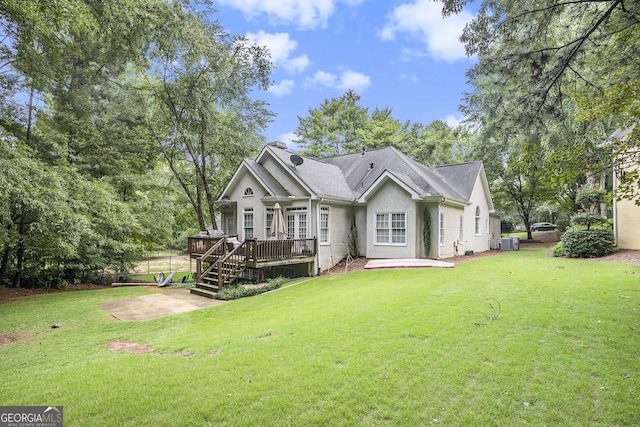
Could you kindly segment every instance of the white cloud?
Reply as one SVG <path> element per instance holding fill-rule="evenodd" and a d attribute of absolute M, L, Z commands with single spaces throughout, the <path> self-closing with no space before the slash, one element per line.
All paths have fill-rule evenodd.
<path fill-rule="evenodd" d="M 338 3 L 344 3 L 350 5 L 359 5 L 364 0 L 218 0 L 216 4 L 229 6 L 240 10 L 246 15 L 252 17 L 262 14 L 266 14 L 275 23 L 295 23 L 298 27 L 306 29 L 322 27 L 326 27 L 328 18 L 333 14 Z"/>
<path fill-rule="evenodd" d="M 369 87 L 371 83 L 370 77 L 364 74 L 358 72 L 350 71 L 350 70 L 342 73 L 340 77 L 340 81 L 339 88 L 344 90 L 351 89 L 355 90 L 357 92 L 363 91 Z"/>
<path fill-rule="evenodd" d="M 289 150 L 294 152 L 299 151 L 302 147 L 293 141 L 300 138 L 299 137 L 295 132 L 287 132 L 289 133 L 285 133 L 278 136 L 278 141 L 286 143 Z"/>
<path fill-rule="evenodd" d="M 268 92 L 271 93 L 277 97 L 281 97 L 290 94 L 295 84 L 293 80 L 286 79 L 279 82 L 281 83 L 274 84 L 269 87 Z"/>
<path fill-rule="evenodd" d="M 463 122 L 464 118 L 462 117 L 456 117 L 453 115 L 447 115 L 445 119 L 444 120 L 450 127 L 455 128 L 457 127 Z"/>
<path fill-rule="evenodd" d="M 333 88 L 339 90 L 344 90 L 351 89 L 360 92 L 366 90 L 371 84 L 371 78 L 365 74 L 348 70 L 341 73 L 340 76 L 324 71 L 318 71 L 313 76 L 306 79 L 306 87 L 322 87 Z"/>
<path fill-rule="evenodd" d="M 267 33 L 262 30 L 257 33 L 248 33 L 246 36 L 249 41 L 256 44 L 265 46 L 269 49 L 273 63 L 277 66 L 282 66 L 288 71 L 292 73 L 300 72 L 305 70 L 309 64 L 309 57 L 305 54 L 295 57 L 291 57 L 292 53 L 296 50 L 298 43 L 290 38 L 289 34 L 285 33 Z"/>
<path fill-rule="evenodd" d="M 395 8 L 388 17 L 386 24 L 379 33 L 379 37 L 384 41 L 394 40 L 397 34 L 405 33 L 411 36 L 418 36 L 425 45 L 430 54 L 436 59 L 452 62 L 465 57 L 464 46 L 459 40 L 465 25 L 473 19 L 473 15 L 465 11 L 445 18 L 441 14 L 443 4 L 430 0 L 413 0 L 412 2 L 403 4 Z"/>
<path fill-rule="evenodd" d="M 292 73 L 296 73 L 304 71 L 310 63 L 308 56 L 305 54 L 298 56 L 287 61 L 284 65 L 285 69 Z"/>
<path fill-rule="evenodd" d="M 336 82 L 336 76 L 330 73 L 323 71 L 317 71 L 312 77 L 308 77 L 306 80 L 307 85 L 311 86 L 334 87 Z"/>

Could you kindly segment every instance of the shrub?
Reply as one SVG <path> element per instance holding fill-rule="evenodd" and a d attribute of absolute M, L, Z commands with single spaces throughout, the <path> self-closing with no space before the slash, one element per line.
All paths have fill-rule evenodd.
<path fill-rule="evenodd" d="M 510 233 L 514 231 L 515 227 L 513 222 L 507 219 L 501 219 L 501 233 L 504 234 Z"/>
<path fill-rule="evenodd" d="M 255 295 L 271 291 L 279 288 L 288 280 L 282 277 L 278 277 L 273 279 L 267 279 L 267 284 L 260 287 L 253 287 L 247 288 L 241 284 L 235 284 L 224 288 L 216 294 L 216 299 L 228 300 L 232 300 Z"/>
<path fill-rule="evenodd" d="M 570 225 L 570 219 L 564 216 L 559 218 L 558 218 L 555 223 L 559 231 L 565 231 Z"/>
<path fill-rule="evenodd" d="M 553 256 L 556 257 L 561 257 L 565 256 L 564 248 L 562 242 L 559 242 L 553 247 L 552 252 Z"/>
<path fill-rule="evenodd" d="M 597 225 L 607 223 L 607 218 L 592 214 L 584 213 L 574 216 L 571 221 L 573 225 L 584 226 L 588 230 Z"/>
<path fill-rule="evenodd" d="M 588 258 L 601 257 L 615 252 L 614 240 L 612 231 L 608 230 L 580 230 L 570 229 L 562 236 L 561 240 L 565 256 L 575 258 Z"/>

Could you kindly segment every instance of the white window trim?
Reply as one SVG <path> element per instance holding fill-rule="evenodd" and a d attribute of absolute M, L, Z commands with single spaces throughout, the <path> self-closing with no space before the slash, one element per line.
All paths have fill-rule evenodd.
<path fill-rule="evenodd" d="M 289 239 L 296 239 L 300 238 L 304 239 L 308 238 L 309 234 L 309 228 L 310 218 L 309 213 L 306 207 L 290 207 L 286 208 L 284 217 L 288 236 Z M 301 227 L 301 215 L 304 215 L 304 227 Z M 293 229 L 290 228 L 290 217 L 293 217 Z M 305 236 L 300 237 L 302 229 Z"/>
<path fill-rule="evenodd" d="M 254 209 L 252 208 L 243 208 L 242 225 L 243 240 L 246 240 L 247 237 L 251 238 L 255 237 L 255 220 Z M 252 236 L 247 236 L 246 229 L 249 227 L 246 227 L 246 215 L 249 215 L 247 214 L 251 214 L 252 221 L 251 224 Z"/>
<path fill-rule="evenodd" d="M 320 213 L 319 220 L 319 232 L 318 241 L 319 245 L 330 245 L 331 215 L 331 211 L 330 206 L 321 205 L 319 209 Z M 322 216 L 326 214 L 327 215 L 326 242 L 321 239 L 323 227 L 322 226 Z"/>
<path fill-rule="evenodd" d="M 406 247 L 408 240 L 408 216 L 407 211 L 387 211 L 383 212 L 375 212 L 373 220 L 373 238 L 374 246 L 391 246 Z M 393 239 L 393 224 L 392 215 L 399 214 L 404 215 L 404 243 L 392 243 Z M 377 237 L 377 215 L 388 215 L 388 242 L 378 242 Z"/>
<path fill-rule="evenodd" d="M 475 214 L 474 229 L 476 237 L 481 235 L 481 214 L 480 207 L 476 205 Z"/>
<path fill-rule="evenodd" d="M 274 211 L 275 211 L 273 207 L 265 207 L 264 215 L 265 221 L 265 239 L 268 239 L 267 240 L 271 238 L 271 223 L 272 225 Z M 271 222 L 269 219 L 269 214 L 271 214 Z"/>

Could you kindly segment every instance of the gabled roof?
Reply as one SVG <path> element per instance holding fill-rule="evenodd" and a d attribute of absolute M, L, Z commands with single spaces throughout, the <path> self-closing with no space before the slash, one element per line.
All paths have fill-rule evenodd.
<path fill-rule="evenodd" d="M 359 198 L 387 171 L 399 179 L 414 192 L 422 197 L 435 196 L 441 196 L 461 200 L 469 200 L 458 189 L 448 183 L 438 172 L 436 168 L 431 168 L 416 162 L 392 147 L 387 147 L 359 153 L 327 158 L 320 161 L 338 166 L 342 170 L 355 198 Z M 475 175 L 471 180 L 471 187 L 475 182 Z"/>
<path fill-rule="evenodd" d="M 278 145 L 272 144 L 265 146 L 255 161 L 245 160 L 223 192 L 221 196 L 225 194 L 244 166 L 267 190 L 271 196 L 289 196 L 289 191 L 278 183 L 264 166 L 266 156 L 273 158 L 287 173 L 314 197 L 321 197 L 339 199 L 347 201 L 365 201 L 368 196 L 375 193 L 386 180 L 392 180 L 406 190 L 415 199 L 437 196 L 460 202 L 468 202 L 479 174 L 483 171 L 482 162 L 472 162 L 446 166 L 428 167 L 416 162 L 393 147 L 389 147 L 371 150 L 361 153 L 343 155 L 316 160 L 303 156 L 303 163 L 296 166 L 291 160 L 292 153 Z M 486 179 L 482 182 L 488 191 Z"/>
<path fill-rule="evenodd" d="M 258 157 L 257 162 L 268 152 L 281 163 L 284 168 L 305 187 L 309 189 L 312 196 L 331 197 L 349 200 L 353 200 L 353 194 L 346 181 L 343 173 L 339 167 L 310 158 L 304 157 L 304 164 L 295 167 L 291 161 L 292 153 L 286 150 L 267 145 L 263 151 Z"/>

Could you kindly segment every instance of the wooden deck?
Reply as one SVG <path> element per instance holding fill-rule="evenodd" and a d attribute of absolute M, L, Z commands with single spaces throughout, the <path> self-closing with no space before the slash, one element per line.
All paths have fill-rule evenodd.
<path fill-rule="evenodd" d="M 219 289 L 233 282 L 244 269 L 255 269 L 263 272 L 265 268 L 314 262 L 317 251 L 317 239 L 292 239 L 270 240 L 247 239 L 240 243 L 235 236 L 223 236 L 219 237 L 207 236 L 193 236 L 188 238 L 188 245 L 190 256 L 196 259 L 196 282 L 198 287 L 212 291 Z M 309 272 L 313 271 L 309 266 Z"/>

